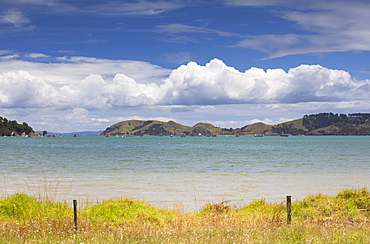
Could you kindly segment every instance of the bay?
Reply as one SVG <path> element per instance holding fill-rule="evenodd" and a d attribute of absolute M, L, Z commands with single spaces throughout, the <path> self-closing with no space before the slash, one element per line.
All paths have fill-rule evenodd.
<path fill-rule="evenodd" d="M 76 199 L 82 202 L 95 202 L 123 196 L 146 201 L 156 206 L 171 208 L 180 206 L 185 210 L 197 210 L 208 203 L 225 201 L 233 205 L 240 205 L 262 198 L 268 201 L 283 201 L 286 195 L 292 195 L 292 199 L 301 199 L 310 195 L 319 193 L 334 195 L 343 189 L 365 187 L 369 188 L 370 170 L 370 136 L 304 136 L 282 137 L 273 136 L 257 137 L 248 136 L 188 137 L 147 136 L 141 137 L 114 137 L 84 136 L 78 137 L 64 136 L 62 137 L 35 137 L 31 138 L 13 137 L 0 138 L 0 148 L 1 198 L 19 192 L 24 192 L 30 195 L 59 201 Z"/>

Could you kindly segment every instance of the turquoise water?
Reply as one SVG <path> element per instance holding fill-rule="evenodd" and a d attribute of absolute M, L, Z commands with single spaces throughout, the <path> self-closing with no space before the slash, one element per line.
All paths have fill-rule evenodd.
<path fill-rule="evenodd" d="M 157 206 L 171 207 L 175 204 L 181 204 L 188 210 L 197 209 L 208 202 L 230 201 L 234 205 L 262 198 L 273 201 L 283 200 L 287 194 L 297 199 L 318 193 L 333 195 L 344 188 L 363 187 L 370 187 L 370 136 L 337 136 L 257 137 L 246 136 L 236 137 L 231 136 L 205 137 L 158 137 L 154 136 L 138 137 L 109 137 L 87 136 L 75 137 L 65 136 L 56 138 L 40 137 L 28 138 L 12 137 L 0 138 L 0 172 L 3 178 L 0 184 L 2 197 L 21 191 L 30 194 L 53 198 L 57 200 L 68 200 L 77 199 L 91 201 L 108 199 L 114 197 L 126 196 L 141 200 L 145 200 Z"/>

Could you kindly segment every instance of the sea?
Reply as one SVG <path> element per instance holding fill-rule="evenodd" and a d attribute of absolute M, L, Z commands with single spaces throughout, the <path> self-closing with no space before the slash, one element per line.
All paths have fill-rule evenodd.
<path fill-rule="evenodd" d="M 60 137 L 0 137 L 0 198 L 4 198 L 18 192 L 44 199 L 69 202 L 76 200 L 82 203 L 97 203 L 121 197 L 128 197 L 138 200 L 146 201 L 154 206 L 187 211 L 197 211 L 209 203 L 225 203 L 239 207 L 255 200 L 265 199 L 270 202 L 284 201 L 287 196 L 291 196 L 293 200 L 299 200 L 320 193 L 332 196 L 345 189 L 370 188 L 370 136 L 292 136 L 288 137 L 272 136 L 257 137 L 249 136 L 186 137 L 154 136 L 132 137 L 70 136 Z"/>

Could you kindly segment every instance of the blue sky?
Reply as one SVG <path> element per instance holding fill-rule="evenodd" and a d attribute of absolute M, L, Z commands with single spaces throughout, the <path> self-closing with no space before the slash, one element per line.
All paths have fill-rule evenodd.
<path fill-rule="evenodd" d="M 67 132 L 86 130 L 101 130 L 120 121 L 130 119 L 154 119 L 164 121 L 173 120 L 182 124 L 191 126 L 198 122 L 208 122 L 220 127 L 235 128 L 259 121 L 274 124 L 301 117 L 305 114 L 324 112 L 345 113 L 370 111 L 370 25 L 370 2 L 357 0 L 315 0 L 311 1 L 273 0 L 159 1 L 152 0 L 124 1 L 0 0 L 0 116 L 20 122 L 26 121 L 36 130 Z"/>

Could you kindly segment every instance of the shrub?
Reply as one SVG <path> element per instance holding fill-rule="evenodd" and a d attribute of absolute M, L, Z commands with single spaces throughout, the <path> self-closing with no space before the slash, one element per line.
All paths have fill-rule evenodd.
<path fill-rule="evenodd" d="M 5 218 L 30 219 L 35 218 L 39 219 L 48 218 L 63 218 L 67 216 L 72 216 L 72 212 L 66 203 L 44 203 L 40 201 L 36 200 L 36 198 L 30 197 L 25 194 L 21 193 L 17 193 L 0 201 L 0 217 Z"/>
<path fill-rule="evenodd" d="M 365 188 L 364 188 L 356 190 L 357 189 L 348 189 L 341 192 L 337 194 L 335 198 L 340 202 L 342 202 L 345 206 L 347 210 L 360 210 L 358 209 L 369 211 L 370 209 L 370 195 L 369 191 Z"/>
<path fill-rule="evenodd" d="M 174 216 L 174 212 L 169 210 L 158 208 L 152 206 L 148 203 L 143 201 L 138 201 L 128 198 L 121 198 L 117 199 L 109 200 L 103 203 L 90 207 L 86 209 L 87 217 L 88 219 L 100 221 L 121 222 L 124 220 L 131 220 L 129 219 L 152 221 L 160 221 L 169 220 Z"/>

